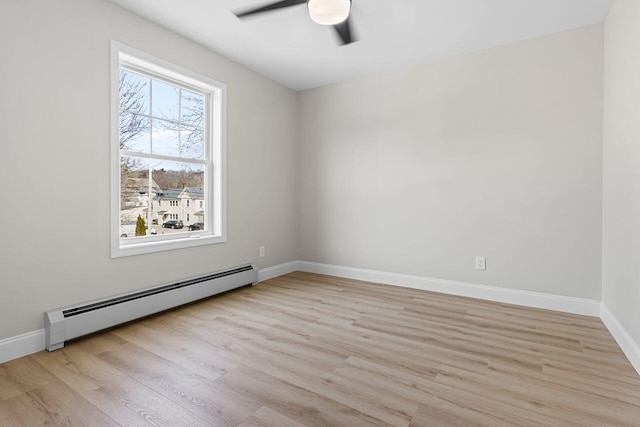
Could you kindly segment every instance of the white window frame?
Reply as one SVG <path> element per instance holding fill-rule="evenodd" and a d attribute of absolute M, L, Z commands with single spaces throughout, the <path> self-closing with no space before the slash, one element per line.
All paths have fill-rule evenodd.
<path fill-rule="evenodd" d="M 111 256 L 113 258 L 226 242 L 227 238 L 226 221 L 226 92 L 226 85 L 220 82 L 127 46 L 115 41 L 111 41 L 111 192 L 110 232 Z M 206 205 L 214 207 L 206 211 L 204 216 L 205 230 L 196 232 L 138 237 L 134 239 L 120 239 L 120 158 L 121 154 L 119 128 L 119 69 L 123 65 L 130 69 L 142 71 L 156 80 L 163 80 L 175 85 L 177 81 L 181 87 L 195 89 L 209 94 L 204 116 L 208 122 L 205 138 L 205 200 L 209 200 Z M 136 153 L 137 156 L 145 157 L 145 154 Z M 176 161 L 167 156 L 166 160 Z M 154 154 L 153 158 L 163 157 Z"/>

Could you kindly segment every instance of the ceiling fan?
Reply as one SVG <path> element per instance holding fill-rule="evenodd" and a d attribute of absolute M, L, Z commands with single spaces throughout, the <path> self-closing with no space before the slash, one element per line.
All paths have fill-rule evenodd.
<path fill-rule="evenodd" d="M 357 41 L 353 36 L 350 28 L 349 17 L 352 0 L 282 0 L 252 9 L 233 13 L 239 18 L 244 18 L 252 15 L 279 10 L 280 9 L 307 3 L 310 17 L 313 21 L 321 25 L 332 26 L 335 30 L 344 45 Z"/>

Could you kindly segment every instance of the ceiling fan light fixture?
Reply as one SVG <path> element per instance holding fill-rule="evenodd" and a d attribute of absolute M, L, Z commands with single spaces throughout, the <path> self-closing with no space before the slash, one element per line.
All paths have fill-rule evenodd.
<path fill-rule="evenodd" d="M 349 15 L 351 6 L 351 0 L 309 0 L 308 3 L 309 14 L 311 19 L 315 22 L 321 25 L 335 25 L 340 23 L 347 19 Z"/>

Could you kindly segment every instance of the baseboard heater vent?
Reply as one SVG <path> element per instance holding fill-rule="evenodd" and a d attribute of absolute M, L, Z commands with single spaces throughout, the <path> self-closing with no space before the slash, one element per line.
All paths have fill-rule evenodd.
<path fill-rule="evenodd" d="M 65 341 L 159 312 L 223 292 L 247 285 L 255 285 L 258 280 L 258 269 L 256 265 L 245 265 L 199 277 L 187 279 L 175 283 L 162 285 L 81 304 L 48 311 L 45 314 L 46 350 L 51 351 L 63 348 Z"/>

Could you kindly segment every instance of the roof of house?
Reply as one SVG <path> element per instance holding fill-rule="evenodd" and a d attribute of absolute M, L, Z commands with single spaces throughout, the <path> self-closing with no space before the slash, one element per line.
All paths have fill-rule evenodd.
<path fill-rule="evenodd" d="M 160 197 L 163 199 L 178 199 L 183 191 L 183 189 L 168 189 L 166 190 L 161 190 Z"/>
<path fill-rule="evenodd" d="M 178 189 L 174 188 L 173 189 L 161 190 L 159 195 L 161 199 L 171 199 L 186 198 L 194 200 L 204 200 L 204 191 L 203 187 L 186 187 L 182 189 Z"/>
<path fill-rule="evenodd" d="M 182 192 L 180 195 L 181 198 L 198 199 L 204 199 L 204 188 L 202 187 L 187 187 L 182 190 Z"/>

